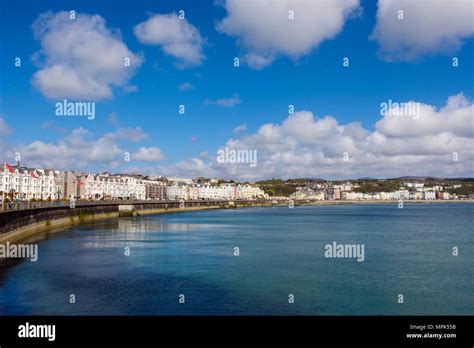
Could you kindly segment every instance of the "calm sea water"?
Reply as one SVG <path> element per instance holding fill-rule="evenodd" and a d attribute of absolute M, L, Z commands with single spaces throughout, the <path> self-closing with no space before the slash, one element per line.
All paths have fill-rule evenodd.
<path fill-rule="evenodd" d="M 474 314 L 474 240 L 473 231 L 474 203 L 408 204 L 401 210 L 395 204 L 353 205 L 257 208 L 192 212 L 103 221 L 48 233 L 39 238 L 39 258 L 37 262 L 21 261 L 7 267 L 3 264 L 0 278 L 0 314 L 15 315 L 39 314 L 92 315 L 280 315 L 355 315 Z M 324 246 L 333 242 L 365 244 L 365 262 L 358 262 L 354 259 L 332 259 L 324 257 Z M 404 294 L 404 304 L 397 303 L 397 294 Z M 453 246 L 459 247 L 459 257 L 452 256 Z M 76 296 L 76 304 L 69 303 L 70 293 Z M 178 303 L 180 293 L 185 295 L 185 304 Z M 288 302 L 289 293 L 294 295 L 294 304 Z M 124 256 L 126 246 L 130 247 L 130 256 Z M 234 247 L 239 247 L 240 255 L 234 256 Z"/>

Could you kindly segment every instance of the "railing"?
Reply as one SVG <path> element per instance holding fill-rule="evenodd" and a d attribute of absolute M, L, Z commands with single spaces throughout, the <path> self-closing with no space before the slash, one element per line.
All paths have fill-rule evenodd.
<path fill-rule="evenodd" d="M 185 205 L 204 204 L 228 204 L 229 202 L 254 203 L 269 203 L 271 200 L 186 200 L 188 201 L 180 200 L 102 200 L 100 201 L 75 201 L 74 205 L 75 207 L 94 206 L 119 205 L 142 204 L 177 204 L 184 203 Z M 22 210 L 53 208 L 70 208 L 72 201 L 47 201 L 45 202 L 13 202 L 0 204 L 0 212 L 4 212 Z"/>
<path fill-rule="evenodd" d="M 69 202 L 63 201 L 49 201 L 45 202 L 17 202 L 3 203 L 0 207 L 0 211 L 4 212 L 8 211 L 23 210 L 39 208 L 43 208 L 62 207 L 69 206 Z"/>

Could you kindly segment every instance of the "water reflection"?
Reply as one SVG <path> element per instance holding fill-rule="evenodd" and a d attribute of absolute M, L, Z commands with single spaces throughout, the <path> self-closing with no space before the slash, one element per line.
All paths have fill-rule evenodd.
<path fill-rule="evenodd" d="M 151 218 L 131 218 L 129 219 L 107 220 L 88 225 L 81 226 L 79 229 L 85 233 L 90 232 L 84 240 L 81 246 L 92 248 L 115 248 L 124 246 L 135 247 L 145 246 L 150 247 L 149 243 L 153 243 L 153 247 L 160 248 L 163 241 L 170 238 L 170 235 L 165 236 L 162 234 L 182 234 L 176 238 L 181 239 L 194 240 L 199 239 L 199 235 L 191 233 L 205 230 L 210 231 L 217 228 L 213 224 L 165 222 L 163 219 Z"/>

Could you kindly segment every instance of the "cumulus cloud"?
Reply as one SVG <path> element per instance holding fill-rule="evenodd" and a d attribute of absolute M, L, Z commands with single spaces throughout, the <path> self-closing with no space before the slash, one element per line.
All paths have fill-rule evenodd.
<path fill-rule="evenodd" d="M 105 165 L 112 162 L 122 151 L 115 141 L 115 138 L 110 133 L 95 140 L 88 140 L 88 131 L 83 128 L 79 128 L 74 130 L 67 136 L 60 140 L 56 143 L 37 140 L 17 148 L 25 162 L 27 162 L 29 166 L 60 169 L 84 169 L 91 165 L 99 163 Z"/>
<path fill-rule="evenodd" d="M 187 82 L 183 83 L 178 86 L 178 90 L 182 92 L 185 91 L 194 89 L 194 87 L 191 83 Z"/>
<path fill-rule="evenodd" d="M 116 112 L 111 112 L 107 117 L 106 119 L 107 123 L 108 123 L 116 127 L 118 127 L 120 125 L 120 121 L 118 117 Z"/>
<path fill-rule="evenodd" d="M 123 148 L 123 144 L 137 142 L 145 139 L 149 136 L 139 128 L 120 128 L 113 132 L 107 132 L 98 137 L 94 137 L 87 129 L 79 127 L 55 142 L 45 142 L 40 140 L 36 140 L 26 144 L 10 145 L 6 149 L 4 156 L 6 158 L 14 158 L 14 152 L 20 152 L 22 158 L 27 165 L 32 167 L 47 168 L 52 168 L 64 170 L 108 170 L 124 164 L 125 153 L 127 150 Z M 142 147 L 132 156 L 131 160 L 152 161 L 157 161 L 159 157 L 163 158 L 163 155 L 159 149 L 155 147 L 146 148 Z"/>
<path fill-rule="evenodd" d="M 165 175 L 175 175 L 181 173 L 189 177 L 197 177 L 201 176 L 208 177 L 213 177 L 216 172 L 210 167 L 209 163 L 204 162 L 204 160 L 200 158 L 190 158 L 173 165 L 160 168 L 160 172 L 161 172 Z"/>
<path fill-rule="evenodd" d="M 12 129 L 7 125 L 6 121 L 2 118 L 0 118 L 0 135 L 8 135 L 12 133 Z"/>
<path fill-rule="evenodd" d="M 132 153 L 131 160 L 150 162 L 158 162 L 164 159 L 164 157 L 161 151 L 158 147 L 140 147 L 138 151 L 133 154 Z"/>
<path fill-rule="evenodd" d="M 472 1 L 467 0 L 438 0 L 422 1 L 400 0 L 378 0 L 377 21 L 371 39 L 378 41 L 380 48 L 380 53 L 383 58 L 389 61 L 396 61 L 401 60 L 408 61 L 416 59 L 424 55 L 440 53 L 451 53 L 456 51 L 461 47 L 463 40 L 474 35 L 474 26 L 472 16 L 473 6 Z M 403 11 L 403 19 L 399 19 L 399 11 Z"/>
<path fill-rule="evenodd" d="M 243 124 L 238 126 L 233 129 L 233 133 L 236 134 L 247 131 L 247 125 L 245 124 Z"/>
<path fill-rule="evenodd" d="M 191 24 L 185 19 L 179 19 L 178 15 L 174 14 L 157 14 L 152 16 L 147 20 L 138 24 L 134 28 L 135 35 L 140 42 L 147 45 L 159 45 L 165 54 L 171 56 L 176 59 L 176 65 L 182 68 L 186 67 L 197 66 L 201 64 L 205 58 L 203 51 L 203 47 L 205 40 L 201 35 L 198 29 Z"/>
<path fill-rule="evenodd" d="M 210 176 L 216 176 L 224 178 L 237 178 L 241 180 L 255 180 L 272 177 L 320 177 L 335 179 L 366 177 L 392 177 L 408 175 L 426 175 L 454 177 L 474 175 L 474 104 L 462 94 L 449 97 L 444 107 L 439 108 L 421 103 L 419 117 L 396 116 L 388 111 L 375 125 L 374 130 L 368 130 L 356 122 L 342 124 L 332 116 L 316 117 L 311 111 L 300 111 L 289 116 L 280 124 L 263 124 L 255 133 L 229 139 L 224 146 L 236 150 L 256 150 L 258 155 L 258 163 L 256 167 L 251 167 L 247 164 L 217 163 L 217 153 L 208 165 L 197 159 L 187 160 L 179 167 L 173 168 L 182 175 L 195 173 L 192 163 L 197 165 Z"/>
<path fill-rule="evenodd" d="M 122 140 L 127 140 L 133 142 L 137 142 L 142 141 L 148 138 L 150 136 L 139 127 L 129 127 L 127 128 L 120 128 L 115 132 L 111 133 L 107 133 L 103 136 L 109 138 L 115 141 Z"/>
<path fill-rule="evenodd" d="M 71 19 L 67 11 L 55 13 L 49 12 L 40 15 L 34 22 L 32 27 L 35 38 L 40 41 L 41 49 L 33 55 L 34 61 L 42 68 L 33 74 L 32 83 L 45 96 L 49 98 L 66 98 L 90 100 L 99 100 L 113 97 L 113 87 L 129 90 L 135 89 L 128 83 L 142 62 L 142 57 L 130 51 L 122 40 L 118 31 L 107 28 L 104 20 L 100 15 L 77 14 L 75 19 Z M 130 66 L 125 66 L 125 59 L 130 59 Z"/>
<path fill-rule="evenodd" d="M 205 105 L 217 105 L 225 107 L 232 107 L 241 103 L 242 102 L 239 95 L 237 94 L 233 94 L 232 97 L 228 98 L 221 98 L 216 100 L 212 100 L 207 98 L 204 100 Z"/>
<path fill-rule="evenodd" d="M 320 0 L 316 1 L 284 0 L 275 1 L 271 0 L 256 0 L 252 1 L 226 0 L 224 5 L 228 15 L 217 24 L 216 29 L 221 32 L 236 37 L 240 46 L 244 52 L 243 58 L 250 67 L 260 69 L 267 66 L 280 56 L 287 56 L 296 59 L 309 53 L 324 41 L 334 38 L 342 29 L 347 18 L 359 9 L 359 0 Z M 289 19 L 291 10 L 294 15 L 294 19 Z"/>
<path fill-rule="evenodd" d="M 462 93 L 449 97 L 445 106 L 438 111 L 434 106 L 416 103 L 413 100 L 408 103 L 414 105 L 419 105 L 419 111 L 414 115 L 403 115 L 398 112 L 394 112 L 388 111 L 384 118 L 376 123 L 376 129 L 386 137 L 395 138 L 405 138 L 420 137 L 432 135 L 438 135 L 448 132 L 457 137 L 463 137 L 470 138 L 474 137 L 473 110 L 472 104 Z"/>

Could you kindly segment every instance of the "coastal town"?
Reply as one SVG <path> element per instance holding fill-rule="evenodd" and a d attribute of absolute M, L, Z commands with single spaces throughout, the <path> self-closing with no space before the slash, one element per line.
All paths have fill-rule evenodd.
<path fill-rule="evenodd" d="M 5 163 L 0 169 L 0 198 L 3 203 L 14 202 L 27 202 L 71 200 L 238 200 L 273 199 L 318 201 L 333 200 L 362 201 L 385 200 L 463 200 L 474 199 L 474 185 L 472 180 L 442 180 L 426 179 L 394 180 L 364 179 L 340 181 L 328 181 L 321 179 L 291 179 L 287 180 L 275 179 L 252 183 L 201 177 L 195 178 L 152 176 L 132 174 L 90 173 L 33 168 Z"/>

